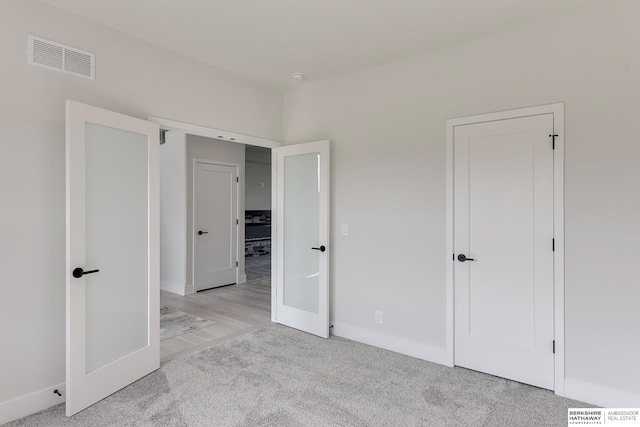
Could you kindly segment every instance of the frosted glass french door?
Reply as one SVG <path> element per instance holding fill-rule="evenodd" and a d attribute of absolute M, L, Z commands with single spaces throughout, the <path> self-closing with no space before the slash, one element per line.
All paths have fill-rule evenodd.
<path fill-rule="evenodd" d="M 158 126 L 152 123 L 67 100 L 66 178 L 67 192 L 67 237 L 66 414 L 71 416 L 147 374 L 159 368 L 159 191 Z"/>
<path fill-rule="evenodd" d="M 329 336 L 329 255 L 330 251 L 329 234 L 329 140 L 275 148 L 276 168 L 276 313 L 275 319 L 279 323 L 326 338 Z"/>

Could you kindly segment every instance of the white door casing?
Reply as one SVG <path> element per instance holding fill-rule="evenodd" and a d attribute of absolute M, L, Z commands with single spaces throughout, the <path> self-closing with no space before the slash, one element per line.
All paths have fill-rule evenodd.
<path fill-rule="evenodd" d="M 272 275 L 275 286 L 273 321 L 326 338 L 329 336 L 329 255 L 331 248 L 329 240 L 329 159 L 330 141 L 319 141 L 282 147 L 274 149 L 275 183 L 274 199 L 275 223 L 273 250 L 275 251 L 276 267 Z"/>
<path fill-rule="evenodd" d="M 447 245 L 448 347 L 451 352 L 451 363 L 553 390 L 561 396 L 564 392 L 564 312 L 562 198 L 563 104 L 557 104 L 507 112 L 449 120 L 447 126 L 448 189 L 447 193 L 448 231 Z M 475 260 L 460 262 L 457 258 L 462 254 Z"/>
<path fill-rule="evenodd" d="M 194 284 L 196 291 L 237 283 L 238 263 L 238 228 L 239 224 L 238 205 L 238 172 L 239 166 L 235 164 L 217 163 L 194 159 L 193 210 L 194 219 L 193 240 Z"/>
<path fill-rule="evenodd" d="M 159 128 L 153 123 L 67 100 L 66 109 L 66 248 L 66 413 L 69 417 L 160 367 L 159 366 Z"/>

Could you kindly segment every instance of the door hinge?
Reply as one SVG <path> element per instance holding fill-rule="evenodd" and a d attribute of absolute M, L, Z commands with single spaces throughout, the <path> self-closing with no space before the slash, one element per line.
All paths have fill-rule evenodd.
<path fill-rule="evenodd" d="M 236 182 L 240 183 L 239 182 L 239 177 L 237 177 L 236 180 Z"/>
<path fill-rule="evenodd" d="M 552 138 L 552 149 L 555 150 L 555 147 L 556 137 L 558 137 L 558 134 L 551 134 L 548 136 Z"/>
<path fill-rule="evenodd" d="M 555 238 L 553 238 L 552 241 L 552 251 L 555 251 Z"/>
<path fill-rule="evenodd" d="M 552 343 L 552 349 L 554 355 L 556 352 L 556 343 L 554 339 Z"/>
<path fill-rule="evenodd" d="M 240 220 L 236 219 L 236 224 L 239 225 L 239 221 Z"/>
<path fill-rule="evenodd" d="M 240 266 L 239 265 L 238 261 L 236 261 L 236 267 Z"/>
<path fill-rule="evenodd" d="M 159 135 L 159 141 L 160 145 L 165 144 L 166 142 L 166 134 L 167 130 L 161 129 L 160 128 Z"/>

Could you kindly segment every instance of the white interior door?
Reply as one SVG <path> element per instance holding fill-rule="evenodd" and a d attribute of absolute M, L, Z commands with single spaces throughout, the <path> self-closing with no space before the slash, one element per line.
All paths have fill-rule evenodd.
<path fill-rule="evenodd" d="M 158 368 L 159 362 L 159 193 L 158 125 L 152 123 L 67 100 L 66 121 L 67 278 L 66 325 L 66 415 L 71 416 Z"/>
<path fill-rule="evenodd" d="M 550 135 L 554 128 L 553 113 L 534 116 L 458 126 L 454 128 L 454 196 L 455 364 L 548 389 L 554 389 L 554 367 L 553 344 L 554 335 L 553 222 L 553 153 Z"/>
<path fill-rule="evenodd" d="M 330 248 L 329 235 L 329 140 L 275 148 L 276 176 L 276 224 L 275 236 L 276 266 L 276 310 L 275 321 L 325 338 L 329 337 L 329 255 Z"/>
<path fill-rule="evenodd" d="M 196 161 L 194 172 L 194 276 L 195 287 L 197 291 L 236 283 L 238 266 L 237 242 L 238 226 L 238 177 L 237 166 L 233 166 Z"/>

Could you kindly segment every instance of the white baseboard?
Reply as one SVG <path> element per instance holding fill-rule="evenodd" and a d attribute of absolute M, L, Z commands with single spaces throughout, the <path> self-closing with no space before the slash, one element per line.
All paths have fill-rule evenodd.
<path fill-rule="evenodd" d="M 7 401 L 0 403 L 0 425 L 16 420 L 65 402 L 65 384 L 63 383 Z M 53 392 L 58 389 L 62 396 L 59 396 Z"/>
<path fill-rule="evenodd" d="M 160 289 L 163 290 L 170 292 L 175 294 L 184 296 L 185 294 L 185 290 L 186 288 L 185 283 L 173 282 L 161 281 L 160 284 Z"/>
<path fill-rule="evenodd" d="M 606 408 L 640 408 L 640 394 L 637 394 L 577 380 L 565 378 L 565 397 Z"/>
<path fill-rule="evenodd" d="M 195 291 L 195 286 L 192 284 L 186 284 L 185 287 L 184 295 L 188 295 L 193 294 L 197 291 Z"/>
<path fill-rule="evenodd" d="M 241 274 L 238 279 L 238 283 L 246 283 L 247 279 L 247 278 L 246 274 Z"/>
<path fill-rule="evenodd" d="M 449 362 L 450 357 L 446 349 L 415 341 L 406 339 L 383 333 L 378 332 L 355 326 L 338 323 L 334 323 L 332 333 L 336 336 L 348 339 L 381 348 L 442 365 L 451 366 Z"/>

